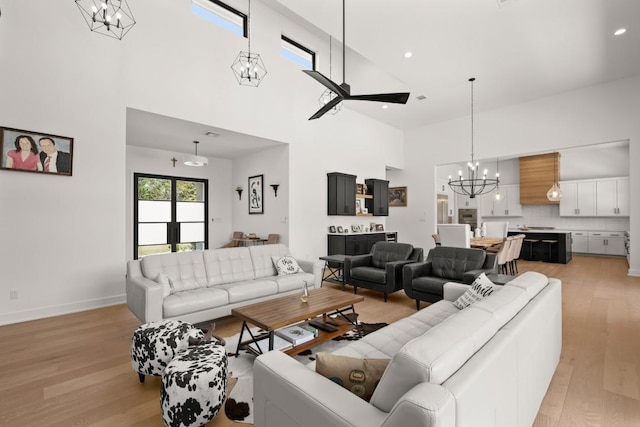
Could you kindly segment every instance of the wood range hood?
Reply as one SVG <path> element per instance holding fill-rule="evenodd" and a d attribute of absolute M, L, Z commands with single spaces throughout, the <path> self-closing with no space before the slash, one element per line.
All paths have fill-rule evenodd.
<path fill-rule="evenodd" d="M 551 153 L 521 157 L 519 158 L 520 180 L 520 205 L 558 205 L 559 201 L 551 201 L 547 199 L 547 192 L 552 186 L 555 180 L 560 180 L 560 153 Z"/>

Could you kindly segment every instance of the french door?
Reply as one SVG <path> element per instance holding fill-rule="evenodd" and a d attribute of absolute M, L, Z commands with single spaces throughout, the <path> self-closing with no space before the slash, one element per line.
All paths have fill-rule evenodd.
<path fill-rule="evenodd" d="M 208 180 L 134 173 L 134 260 L 152 254 L 208 249 Z"/>

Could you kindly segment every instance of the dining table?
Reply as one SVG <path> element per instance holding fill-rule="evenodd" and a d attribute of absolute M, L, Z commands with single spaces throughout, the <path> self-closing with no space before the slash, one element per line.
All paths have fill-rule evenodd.
<path fill-rule="evenodd" d="M 268 239 L 260 238 L 234 238 L 232 241 L 237 242 L 238 246 L 239 246 L 262 245 L 269 240 Z"/>
<path fill-rule="evenodd" d="M 499 245 L 503 242 L 504 238 L 496 237 L 484 237 L 480 238 L 471 238 L 470 243 L 470 248 L 476 248 L 485 249 Z"/>

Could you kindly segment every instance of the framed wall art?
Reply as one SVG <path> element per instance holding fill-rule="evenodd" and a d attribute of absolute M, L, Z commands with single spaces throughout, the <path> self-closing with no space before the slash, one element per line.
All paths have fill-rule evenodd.
<path fill-rule="evenodd" d="M 405 186 L 403 187 L 389 187 L 388 191 L 389 197 L 389 207 L 407 207 L 407 187 Z"/>
<path fill-rule="evenodd" d="M 263 205 L 263 175 L 257 175 L 248 178 L 249 200 L 249 214 L 264 214 Z"/>
<path fill-rule="evenodd" d="M 44 133 L 4 127 L 0 127 L 0 153 L 2 157 L 0 163 L 0 169 L 25 172 L 31 172 L 72 176 L 73 138 Z"/>

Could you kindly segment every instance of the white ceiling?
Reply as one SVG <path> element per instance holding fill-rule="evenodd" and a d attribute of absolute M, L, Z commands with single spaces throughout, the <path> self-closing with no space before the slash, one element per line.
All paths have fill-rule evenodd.
<path fill-rule="evenodd" d="M 474 85 L 474 108 L 476 112 L 517 104 L 560 93 L 640 74 L 640 0 L 346 0 L 346 38 L 347 42 L 346 79 L 354 94 L 385 92 L 410 91 L 411 96 L 407 105 L 391 105 L 385 110 L 376 102 L 349 101 L 344 106 L 400 129 L 407 129 L 470 115 L 470 76 L 477 79 Z M 171 151 L 189 152 L 191 141 L 202 139 L 205 128 L 225 136 L 206 140 L 216 142 L 215 149 L 203 154 L 231 158 L 277 142 L 252 137 L 130 109 L 127 116 L 127 144 L 155 147 Z M 338 40 L 333 49 L 340 57 L 342 38 L 342 0 L 262 0 L 267 4 L 326 39 L 331 35 Z M 621 27 L 628 28 L 623 36 L 614 36 L 612 32 Z M 404 53 L 409 50 L 413 52 L 411 59 L 404 59 Z M 425 101 L 416 100 L 417 95 L 427 96 Z"/>

